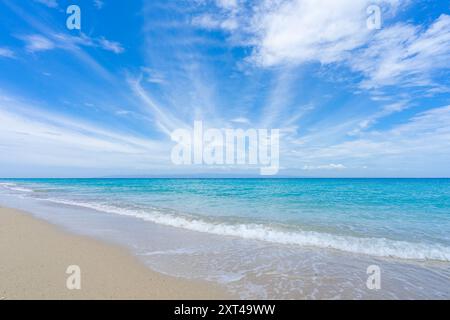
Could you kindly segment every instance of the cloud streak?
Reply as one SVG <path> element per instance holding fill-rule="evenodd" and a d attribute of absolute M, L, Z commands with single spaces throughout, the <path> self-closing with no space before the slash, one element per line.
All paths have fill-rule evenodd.
<path fill-rule="evenodd" d="M 21 39 L 25 42 L 26 46 L 25 47 L 27 51 L 32 53 L 37 52 L 51 50 L 55 49 L 56 47 L 55 43 L 49 39 L 41 35 L 35 34 L 31 34 L 33 35 L 26 35 L 21 37 Z"/>
<path fill-rule="evenodd" d="M 5 47 L 0 47 L 0 57 L 10 58 L 14 58 L 15 56 L 14 52 L 10 49 Z"/>
<path fill-rule="evenodd" d="M 237 4 L 230 9 L 226 10 L 223 18 L 207 14 L 199 15 L 192 20 L 194 24 L 209 29 L 220 29 L 232 33 L 232 39 L 242 39 L 234 45 L 244 45 L 252 47 L 252 51 L 247 60 L 263 68 L 286 66 L 296 66 L 309 63 L 318 63 L 322 65 L 345 65 L 351 70 L 364 76 L 359 86 L 365 89 L 372 89 L 391 85 L 412 86 L 433 86 L 432 77 L 436 70 L 447 69 L 450 57 L 450 16 L 443 14 L 427 28 L 406 23 L 397 23 L 391 26 L 386 21 L 381 30 L 370 30 L 367 26 L 368 16 L 366 10 L 370 5 L 376 4 L 382 8 L 383 18 L 394 17 L 398 10 L 409 5 L 409 1 L 387 0 L 362 0 L 358 1 L 348 0 L 294 0 L 280 1 L 266 0 L 254 4 L 250 8 Z M 227 19 L 234 19 L 240 30 L 238 36 L 234 30 L 223 26 Z"/>
<path fill-rule="evenodd" d="M 3 154 L 8 154 L 8 157 L 2 158 L 0 162 L 6 162 L 13 158 L 18 163 L 25 165 L 32 160 L 34 166 L 65 166 L 107 168 L 120 170 L 129 167 L 131 162 L 133 167 L 140 167 L 149 169 L 164 162 L 167 147 L 160 142 L 127 134 L 98 127 L 82 121 L 38 110 L 13 98 L 2 96 L 0 100 L 0 121 L 2 125 L 0 129 L 0 148 Z M 2 172 L 3 176 L 8 173 Z"/>
<path fill-rule="evenodd" d="M 50 8 L 54 8 L 58 7 L 58 5 L 57 0 L 33 0 L 36 2 L 44 5 Z"/>
<path fill-rule="evenodd" d="M 450 52 L 450 16 L 443 14 L 427 28 L 407 24 L 399 23 L 391 27 L 382 30 L 374 36 L 368 47 L 360 51 L 350 63 L 353 70 L 363 73 L 366 78 L 360 85 L 367 89 L 376 88 L 388 85 L 417 86 L 428 86 L 433 84 L 432 75 L 439 70 L 449 70 Z"/>

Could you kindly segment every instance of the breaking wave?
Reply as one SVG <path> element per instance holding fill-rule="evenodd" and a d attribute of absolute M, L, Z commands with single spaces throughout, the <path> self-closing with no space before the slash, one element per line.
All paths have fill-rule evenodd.
<path fill-rule="evenodd" d="M 29 192 L 27 193 L 33 192 L 33 190 L 28 188 L 20 187 L 13 183 L 0 183 L 0 187 L 1 186 L 9 190 L 23 192 Z"/>
<path fill-rule="evenodd" d="M 294 245 L 332 249 L 348 252 L 379 257 L 388 257 L 412 260 L 423 260 L 450 261 L 450 248 L 439 244 L 416 243 L 404 241 L 400 241 L 383 238 L 368 238 L 340 235 L 310 231 L 297 230 L 293 231 L 258 223 L 235 223 L 213 222 L 198 218 L 166 212 L 156 209 L 131 209 L 102 204 L 53 199 L 45 199 L 56 203 L 93 209 L 99 211 L 133 217 L 158 224 L 211 234 L 238 237 L 246 239 L 258 240 L 280 244 Z"/>

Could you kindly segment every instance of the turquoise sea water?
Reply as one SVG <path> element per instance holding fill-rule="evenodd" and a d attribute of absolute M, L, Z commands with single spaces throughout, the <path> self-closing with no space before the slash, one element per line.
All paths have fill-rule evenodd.
<path fill-rule="evenodd" d="M 172 230 L 188 231 L 191 238 L 199 235 L 210 236 L 215 252 L 226 241 L 236 241 L 238 246 L 229 259 L 236 259 L 235 263 L 245 265 L 240 273 L 237 267 L 232 267 L 236 280 L 225 270 L 216 274 L 216 278 L 222 276 L 231 282 L 248 277 L 247 273 L 251 268 L 260 268 L 263 276 L 268 261 L 255 261 L 253 267 L 246 262 L 242 262 L 242 258 L 254 249 L 268 250 L 268 254 L 292 253 L 281 262 L 268 268 L 276 268 L 278 273 L 294 274 L 299 267 L 292 264 L 300 253 L 306 256 L 315 249 L 327 256 L 324 261 L 334 254 L 333 261 L 346 260 L 348 255 L 358 260 L 384 259 L 393 268 L 403 265 L 414 266 L 417 277 L 427 277 L 420 273 L 420 268 L 439 268 L 437 283 L 448 280 L 448 264 L 450 260 L 450 179 L 5 179 L 0 181 L 0 193 L 11 196 L 20 196 L 23 201 L 37 201 L 101 212 L 127 218 L 130 224 L 139 222 L 168 227 Z M 205 276 L 197 262 L 191 259 L 193 250 L 198 254 L 213 250 L 200 241 L 198 245 L 190 244 L 188 252 L 177 245 L 160 254 L 151 265 L 162 269 L 167 268 L 160 262 L 175 254 L 178 259 L 185 254 L 185 264 L 197 269 L 199 278 Z M 156 251 L 142 241 L 148 231 L 142 229 L 140 240 L 129 240 L 138 253 L 147 257 L 154 256 Z M 238 286 L 242 291 L 244 286 L 253 286 L 248 295 L 264 292 L 257 297 L 270 297 L 257 281 L 247 280 Z M 438 284 L 432 296 L 447 297 L 448 289 L 440 288 Z M 172 273 L 184 274 L 172 266 Z M 398 291 L 392 297 L 403 296 Z M 120 233 L 121 225 L 114 226 Z M 288 280 L 282 290 L 290 285 Z"/>

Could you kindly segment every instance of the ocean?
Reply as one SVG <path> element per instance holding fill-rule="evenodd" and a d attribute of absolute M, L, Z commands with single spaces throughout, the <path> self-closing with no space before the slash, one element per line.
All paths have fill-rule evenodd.
<path fill-rule="evenodd" d="M 175 276 L 219 282 L 241 298 L 367 299 L 374 298 L 397 299 L 431 298 L 450 299 L 450 179 L 0 179 L 0 205 L 26 210 L 37 216 L 75 232 L 96 237 L 125 246 L 154 270 Z M 381 289 L 371 289 L 366 285 L 368 277 L 367 268 L 374 265 L 379 266 L 381 273 Z"/>

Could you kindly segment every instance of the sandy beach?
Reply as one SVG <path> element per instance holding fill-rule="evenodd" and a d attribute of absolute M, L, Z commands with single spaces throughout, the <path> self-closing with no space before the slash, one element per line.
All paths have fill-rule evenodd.
<path fill-rule="evenodd" d="M 89 238 L 71 234 L 54 225 L 35 218 L 26 213 L 16 210 L 0 207 L 0 299 L 222 299 L 231 298 L 224 289 L 212 283 L 192 281 L 168 276 L 152 271 L 124 249 Z M 81 290 L 69 290 L 66 286 L 67 279 L 70 275 L 65 273 L 69 265 L 78 265 L 81 270 Z"/>

